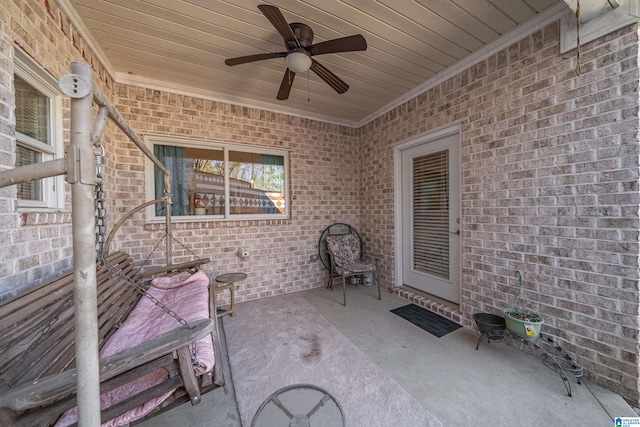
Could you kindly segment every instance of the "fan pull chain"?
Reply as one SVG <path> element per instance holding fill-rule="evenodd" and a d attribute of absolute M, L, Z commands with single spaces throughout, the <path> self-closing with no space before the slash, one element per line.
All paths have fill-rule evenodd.
<path fill-rule="evenodd" d="M 308 102 L 310 102 L 310 74 L 309 70 L 307 70 L 307 74 L 308 88 Z"/>

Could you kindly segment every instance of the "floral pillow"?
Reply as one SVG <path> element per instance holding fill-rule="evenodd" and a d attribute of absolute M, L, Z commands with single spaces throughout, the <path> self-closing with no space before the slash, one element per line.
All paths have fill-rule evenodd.
<path fill-rule="evenodd" d="M 335 261 L 338 266 L 347 265 L 358 261 L 361 257 L 360 239 L 353 232 L 348 234 L 327 236 L 326 240 L 328 249 L 335 259 Z"/>

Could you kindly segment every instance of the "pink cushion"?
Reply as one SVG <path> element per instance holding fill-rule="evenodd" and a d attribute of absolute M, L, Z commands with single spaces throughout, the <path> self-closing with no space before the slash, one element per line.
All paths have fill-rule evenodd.
<path fill-rule="evenodd" d="M 186 321 L 193 321 L 209 317 L 209 296 L 208 291 L 209 279 L 201 270 L 189 276 L 160 277 L 153 280 L 147 292 Z M 108 356 L 157 337 L 164 333 L 181 326 L 178 321 L 148 298 L 143 295 L 138 303 L 125 322 L 111 337 L 101 350 L 100 358 Z M 138 393 L 162 382 L 167 375 L 165 369 L 160 369 L 132 382 L 101 395 L 101 409 L 106 408 L 123 401 Z M 210 371 L 215 363 L 211 334 L 193 344 L 194 370 L 198 375 Z M 172 394 L 174 389 L 163 395 L 101 425 L 113 427 L 125 424 L 141 418 L 147 414 Z M 66 426 L 77 422 L 77 407 L 66 412 L 55 425 Z"/>

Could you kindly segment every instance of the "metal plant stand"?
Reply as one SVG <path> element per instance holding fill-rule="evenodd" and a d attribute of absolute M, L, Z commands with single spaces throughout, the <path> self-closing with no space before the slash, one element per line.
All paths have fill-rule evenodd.
<path fill-rule="evenodd" d="M 506 329 L 495 329 L 481 330 L 477 327 L 476 332 L 479 338 L 475 349 L 478 350 L 480 342 L 486 340 L 489 344 L 492 340 L 502 342 L 508 338 L 517 341 L 526 345 L 534 350 L 538 353 L 543 364 L 557 373 L 562 379 L 567 392 L 568 396 L 572 396 L 571 385 L 569 378 L 569 373 L 575 378 L 578 384 L 581 384 L 581 378 L 583 375 L 583 368 L 581 364 L 574 359 L 556 343 L 552 337 L 541 333 L 535 339 L 525 338 L 511 332 Z"/>

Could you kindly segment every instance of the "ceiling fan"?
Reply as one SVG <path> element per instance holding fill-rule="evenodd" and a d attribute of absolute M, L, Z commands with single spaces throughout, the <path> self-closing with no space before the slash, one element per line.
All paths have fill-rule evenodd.
<path fill-rule="evenodd" d="M 367 49 L 367 42 L 361 34 L 326 41 L 313 45 L 313 30 L 308 26 L 301 23 L 287 23 L 279 8 L 269 5 L 258 5 L 260 10 L 284 39 L 286 51 L 282 52 L 265 53 L 226 59 L 225 64 L 231 66 L 275 58 L 284 58 L 287 68 L 277 95 L 277 100 L 286 100 L 289 96 L 294 78 L 296 73 L 301 73 L 310 69 L 335 90 L 339 94 L 345 93 L 349 88 L 346 83 L 312 57 L 317 55 L 341 52 L 362 51 Z"/>

